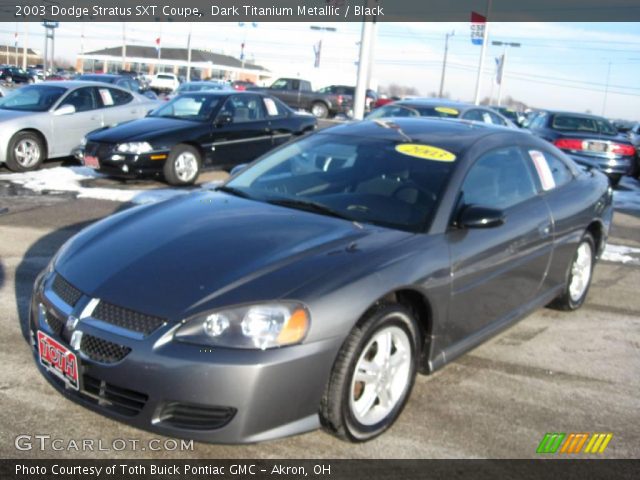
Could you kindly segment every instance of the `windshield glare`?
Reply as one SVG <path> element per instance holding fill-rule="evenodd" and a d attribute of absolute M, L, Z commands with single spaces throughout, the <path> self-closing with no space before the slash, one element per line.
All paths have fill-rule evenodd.
<path fill-rule="evenodd" d="M 49 110 L 66 91 L 66 88 L 54 86 L 37 85 L 23 87 L 0 99 L 0 109 L 21 111 L 42 112 Z"/>
<path fill-rule="evenodd" d="M 428 160 L 398 152 L 396 148 L 402 141 L 394 141 L 320 133 L 294 143 L 265 156 L 262 160 L 241 173 L 226 185 L 256 200 L 269 202 L 288 201 L 287 206 L 292 206 L 290 201 L 315 203 L 354 221 L 375 224 L 407 231 L 422 231 L 430 222 L 453 167 L 454 163 Z"/>
<path fill-rule="evenodd" d="M 374 110 L 367 116 L 367 119 L 371 119 L 395 117 L 427 117 L 450 118 L 454 118 L 458 117 L 460 112 L 457 109 L 449 107 L 427 106 L 420 106 L 395 104 L 393 105 L 387 105 Z"/>
<path fill-rule="evenodd" d="M 210 119 L 213 111 L 219 103 L 219 98 L 211 95 L 205 95 L 189 94 L 177 97 L 150 114 L 151 117 L 157 117 L 178 118 L 186 120 L 203 121 Z"/>

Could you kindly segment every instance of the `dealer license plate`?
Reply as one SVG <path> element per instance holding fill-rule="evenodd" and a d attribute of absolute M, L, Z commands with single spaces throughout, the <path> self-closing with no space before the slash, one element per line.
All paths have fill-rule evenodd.
<path fill-rule="evenodd" d="M 91 168 L 98 169 L 100 168 L 100 166 L 98 158 L 94 156 L 89 155 L 85 155 L 84 158 L 84 165 Z"/>
<path fill-rule="evenodd" d="M 73 352 L 43 332 L 38 330 L 38 349 L 40 362 L 45 369 L 65 382 L 66 385 L 75 390 L 79 390 L 79 365 L 77 357 Z"/>

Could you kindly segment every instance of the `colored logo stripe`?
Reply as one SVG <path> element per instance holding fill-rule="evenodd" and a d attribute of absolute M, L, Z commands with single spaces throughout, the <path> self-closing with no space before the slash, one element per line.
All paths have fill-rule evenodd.
<path fill-rule="evenodd" d="M 546 433 L 535 452 L 543 454 L 553 454 L 557 452 L 565 454 L 573 454 L 584 453 L 599 454 L 604 452 L 613 436 L 613 433 L 594 433 L 590 435 L 589 433 L 571 433 L 567 434 L 554 432 L 555 433 Z"/>
<path fill-rule="evenodd" d="M 594 433 L 591 438 L 585 449 L 585 453 L 603 453 L 606 448 L 612 437 L 612 433 Z"/>
<path fill-rule="evenodd" d="M 536 453 L 554 453 L 557 451 L 565 437 L 565 433 L 547 433 L 539 445 Z"/>

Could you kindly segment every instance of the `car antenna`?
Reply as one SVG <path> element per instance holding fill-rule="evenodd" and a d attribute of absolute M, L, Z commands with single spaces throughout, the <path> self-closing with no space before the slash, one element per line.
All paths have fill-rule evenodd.
<path fill-rule="evenodd" d="M 377 119 L 374 119 L 373 122 L 379 126 L 384 128 L 391 129 L 395 131 L 402 136 L 405 140 L 409 142 L 413 142 L 413 139 L 406 134 L 401 128 L 400 126 L 395 123 Z"/>

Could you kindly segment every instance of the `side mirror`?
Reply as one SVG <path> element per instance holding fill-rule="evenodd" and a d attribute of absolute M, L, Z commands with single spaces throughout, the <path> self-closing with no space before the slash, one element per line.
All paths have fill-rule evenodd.
<path fill-rule="evenodd" d="M 227 114 L 219 114 L 215 121 L 215 125 L 219 127 L 227 125 L 233 122 L 233 118 L 231 115 Z"/>
<path fill-rule="evenodd" d="M 486 207 L 474 205 L 470 205 L 463 208 L 463 209 L 458 217 L 457 224 L 460 228 L 492 228 L 504 224 L 505 220 L 504 212 L 502 210 Z"/>
<path fill-rule="evenodd" d="M 240 164 L 233 167 L 229 172 L 230 176 L 233 176 L 239 173 L 243 170 L 249 165 L 245 163 L 244 164 Z"/>
<path fill-rule="evenodd" d="M 58 108 L 54 111 L 54 115 L 59 116 L 74 114 L 76 111 L 74 105 L 68 104 L 63 104 Z"/>

